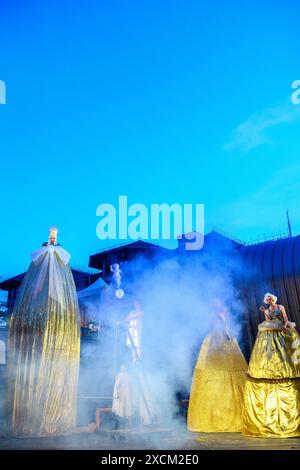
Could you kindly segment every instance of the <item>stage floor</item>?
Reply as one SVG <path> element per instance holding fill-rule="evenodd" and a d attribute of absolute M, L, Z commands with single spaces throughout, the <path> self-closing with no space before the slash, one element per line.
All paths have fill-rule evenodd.
<path fill-rule="evenodd" d="M 187 432 L 175 432 L 164 429 L 151 432 L 82 433 L 65 436 L 25 439 L 21 439 L 0 437 L 0 449 L 15 450 L 41 450 L 45 449 L 50 450 L 58 449 L 75 450 L 134 450 L 143 449 L 166 450 L 300 450 L 300 438 L 278 439 L 262 439 L 245 437 L 237 433 L 196 434 Z"/>

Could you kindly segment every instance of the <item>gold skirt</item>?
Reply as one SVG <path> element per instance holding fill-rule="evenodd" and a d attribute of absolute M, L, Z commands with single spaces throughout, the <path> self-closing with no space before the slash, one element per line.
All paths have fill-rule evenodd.
<path fill-rule="evenodd" d="M 246 379 L 243 414 L 243 434 L 255 437 L 267 437 L 280 438 L 300 436 L 300 368 L 298 363 L 299 335 L 293 327 L 292 329 L 280 331 L 259 331 L 251 356 L 248 373 Z"/>
<path fill-rule="evenodd" d="M 189 404 L 187 425 L 189 430 L 195 432 L 240 432 L 242 427 L 242 414 L 244 383 L 244 375 L 247 369 L 247 364 L 235 338 L 228 341 L 222 332 L 214 332 L 206 337 L 201 348 L 195 369 L 192 383 Z"/>
<path fill-rule="evenodd" d="M 49 273 L 48 271 L 41 291 L 35 296 L 34 291 L 40 270 L 32 263 L 24 279 L 11 319 L 9 333 L 7 409 L 8 413 L 7 420 L 11 433 L 19 437 L 30 437 L 62 434 L 70 431 L 76 423 L 77 386 L 80 352 L 80 318 L 76 290 L 72 273 L 68 265 L 64 266 L 57 261 L 58 265 L 56 282 L 62 287 L 62 297 L 59 302 L 49 296 Z"/>

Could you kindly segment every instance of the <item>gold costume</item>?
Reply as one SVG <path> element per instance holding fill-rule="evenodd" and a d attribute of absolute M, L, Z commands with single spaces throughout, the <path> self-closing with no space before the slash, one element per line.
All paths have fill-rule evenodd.
<path fill-rule="evenodd" d="M 247 364 L 236 339 L 229 337 L 224 327 L 215 330 L 204 339 L 195 368 L 191 389 L 188 412 L 188 419 L 187 423 L 189 431 L 200 432 L 240 432 L 242 427 L 242 413 L 244 382 L 244 374 L 247 369 Z"/>
<path fill-rule="evenodd" d="M 289 329 L 283 329 L 283 321 L 281 317 L 280 308 L 270 314 L 271 319 L 265 321 L 259 325 L 256 341 L 250 359 L 248 372 L 246 376 L 245 395 L 243 415 L 243 434 L 255 437 L 269 437 L 280 438 L 300 436 L 300 377 L 299 336 L 292 323 Z"/>
<path fill-rule="evenodd" d="M 72 273 L 68 264 L 69 256 L 60 246 L 44 246 L 32 255 L 32 262 L 22 284 L 12 314 L 9 332 L 8 361 L 8 424 L 13 434 L 22 437 L 42 436 L 66 433 L 75 425 L 76 413 L 77 384 L 80 348 L 80 320 L 76 289 Z"/>

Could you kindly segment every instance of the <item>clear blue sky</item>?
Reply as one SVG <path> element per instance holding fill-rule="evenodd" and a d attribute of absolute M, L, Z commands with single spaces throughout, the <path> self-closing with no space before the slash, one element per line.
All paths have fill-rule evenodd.
<path fill-rule="evenodd" d="M 8 104 L 0 106 L 1 214 L 0 275 L 16 274 L 29 266 L 29 253 L 46 240 L 49 226 L 56 225 L 60 228 L 60 242 L 73 254 L 73 263 L 88 264 L 88 255 L 104 246 L 96 237 L 96 207 L 103 202 L 116 203 L 118 195 L 127 195 L 130 202 L 204 203 L 206 231 L 214 224 L 244 240 L 250 241 L 285 229 L 285 210 L 289 207 L 294 233 L 300 233 L 299 151 L 300 147 L 300 107 L 291 103 L 291 83 L 300 77 L 299 2 L 295 0 L 279 1 L 182 1 L 166 0 L 78 1 L 54 0 L 20 2 L 0 0 L 0 79 L 6 81 Z"/>

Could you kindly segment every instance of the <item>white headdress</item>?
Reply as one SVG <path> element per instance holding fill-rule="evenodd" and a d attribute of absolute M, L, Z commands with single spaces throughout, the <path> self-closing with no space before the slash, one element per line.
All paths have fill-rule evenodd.
<path fill-rule="evenodd" d="M 267 300 L 270 296 L 274 301 L 276 304 L 277 300 L 277 296 L 274 295 L 270 293 L 266 293 L 264 296 L 264 303 L 267 304 Z"/>
<path fill-rule="evenodd" d="M 48 243 L 50 243 L 50 239 L 53 238 L 55 239 L 55 244 L 57 244 L 57 237 L 58 229 L 55 227 L 51 227 L 53 228 L 50 228 L 49 232 L 49 236 Z"/>

